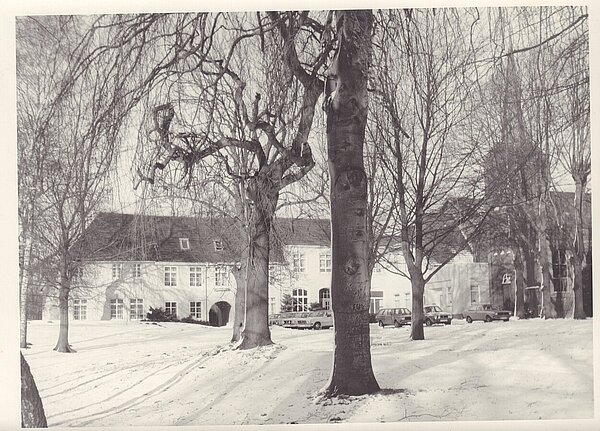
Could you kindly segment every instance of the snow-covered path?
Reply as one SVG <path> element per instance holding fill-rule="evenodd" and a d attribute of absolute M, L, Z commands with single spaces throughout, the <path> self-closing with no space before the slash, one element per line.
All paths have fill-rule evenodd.
<path fill-rule="evenodd" d="M 382 391 L 376 395 L 328 400 L 316 400 L 314 395 L 326 382 L 331 369 L 333 330 L 307 331 L 273 328 L 275 345 L 249 351 L 237 351 L 229 349 L 230 328 L 215 328 L 174 323 L 155 325 L 142 323 L 78 322 L 71 327 L 70 341 L 78 353 L 62 354 L 51 351 L 59 328 L 56 324 L 32 322 L 29 329 L 32 347 L 24 352 L 39 387 L 50 426 L 262 424 L 344 422 L 385 422 L 408 421 L 588 418 L 593 415 L 592 320 L 512 321 L 507 322 L 462 324 L 459 320 L 450 326 L 426 328 L 426 341 L 410 342 L 408 328 L 371 328 L 373 366 Z"/>

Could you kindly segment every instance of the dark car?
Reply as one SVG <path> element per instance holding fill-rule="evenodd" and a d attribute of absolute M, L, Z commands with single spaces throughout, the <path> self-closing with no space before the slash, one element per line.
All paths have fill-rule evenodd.
<path fill-rule="evenodd" d="M 510 311 L 502 310 L 495 308 L 490 304 L 472 304 L 464 314 L 466 319 L 467 323 L 471 323 L 476 320 L 481 320 L 486 322 L 490 322 L 494 320 L 499 320 L 508 321 L 511 315 Z"/>
<path fill-rule="evenodd" d="M 424 322 L 427 326 L 431 326 L 434 324 L 442 324 L 447 325 L 451 324 L 452 318 L 451 314 L 443 311 L 440 306 L 434 305 L 424 306 Z"/>
<path fill-rule="evenodd" d="M 377 323 L 382 327 L 386 325 L 393 325 L 396 327 L 400 327 L 404 325 L 410 325 L 411 321 L 411 312 L 406 308 L 384 308 L 377 313 L 375 317 Z"/>

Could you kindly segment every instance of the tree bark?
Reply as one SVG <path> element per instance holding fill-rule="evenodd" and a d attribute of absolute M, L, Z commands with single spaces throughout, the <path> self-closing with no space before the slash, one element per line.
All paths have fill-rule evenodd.
<path fill-rule="evenodd" d="M 232 337 L 231 342 L 234 343 L 238 342 L 241 338 L 241 334 L 245 318 L 246 296 L 246 288 L 247 260 L 247 253 L 244 253 L 241 260 L 241 268 L 233 268 L 232 271 L 236 284 L 235 309 Z"/>
<path fill-rule="evenodd" d="M 526 285 L 524 273 L 525 267 L 523 260 L 523 255 L 521 247 L 517 246 L 515 249 L 514 261 L 515 275 L 515 308 L 514 313 L 517 318 L 521 319 L 525 318 L 525 289 Z"/>
<path fill-rule="evenodd" d="M 571 258 L 571 262 L 573 269 L 573 288 L 574 302 L 573 319 L 586 319 L 586 314 L 584 309 L 583 292 L 583 274 L 584 264 L 581 260 L 577 253 L 574 253 Z"/>
<path fill-rule="evenodd" d="M 575 207 L 576 223 L 574 247 L 574 251 L 571 260 L 573 271 L 573 288 L 574 304 L 573 319 L 585 319 L 586 315 L 584 307 L 583 292 L 583 273 L 586 263 L 586 252 L 584 244 L 583 231 L 583 200 L 585 187 L 586 183 L 574 175 L 575 185 Z"/>
<path fill-rule="evenodd" d="M 242 349 L 250 349 L 255 347 L 273 344 L 268 324 L 268 303 L 270 236 L 278 194 L 278 190 L 271 180 L 270 172 L 267 168 L 264 172 L 260 173 L 249 187 L 249 193 L 254 203 L 249 225 L 250 231 L 250 240 L 247 264 L 245 322 L 241 341 L 237 348 Z"/>
<path fill-rule="evenodd" d="M 545 234 L 540 236 L 539 264 L 541 268 L 542 282 L 542 301 L 543 303 L 542 314 L 545 319 L 553 319 L 557 317 L 557 315 L 552 295 L 554 289 L 553 285 L 552 276 L 550 269 L 552 262 L 551 249 Z"/>
<path fill-rule="evenodd" d="M 418 273 L 416 270 L 411 271 L 412 301 L 411 332 L 411 339 L 415 341 L 420 340 L 424 340 L 424 331 L 423 324 L 424 320 L 423 307 L 424 290 L 425 284 L 422 274 Z"/>
<path fill-rule="evenodd" d="M 29 284 L 30 277 L 31 253 L 32 242 L 31 238 L 28 234 L 24 242 L 23 254 L 22 258 L 20 274 L 20 290 L 19 288 L 20 296 L 20 348 L 27 348 L 27 316 Z"/>
<path fill-rule="evenodd" d="M 338 39 L 338 47 L 332 64 L 328 72 L 328 80 L 332 87 L 326 96 L 328 156 L 328 162 L 331 181 L 330 190 L 332 241 L 332 273 L 331 290 L 335 332 L 332 373 L 328 382 L 321 393 L 327 397 L 373 393 L 380 389 L 374 376 L 371 363 L 369 321 L 369 286 L 367 218 L 367 181 L 363 160 L 363 152 L 367 112 L 367 80 L 370 58 L 373 17 L 371 11 L 336 11 L 336 24 Z"/>
<path fill-rule="evenodd" d="M 29 366 L 22 354 L 20 354 L 21 384 L 21 426 L 24 428 L 47 428 L 47 423 L 42 401 Z"/>
<path fill-rule="evenodd" d="M 59 308 L 60 320 L 59 337 L 56 345 L 53 350 L 64 353 L 72 353 L 73 351 L 70 346 L 68 339 L 69 327 L 69 316 L 68 305 L 70 289 L 69 281 L 64 274 L 61 277 L 61 284 L 59 290 Z"/>

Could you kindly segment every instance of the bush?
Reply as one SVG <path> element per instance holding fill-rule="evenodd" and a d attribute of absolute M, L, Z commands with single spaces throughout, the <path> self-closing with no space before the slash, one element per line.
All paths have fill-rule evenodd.
<path fill-rule="evenodd" d="M 173 314 L 165 312 L 161 307 L 155 308 L 150 307 L 149 311 L 147 314 L 147 320 L 157 322 L 176 322 L 179 320 Z"/>
<path fill-rule="evenodd" d="M 180 320 L 183 323 L 197 324 L 207 326 L 211 326 L 209 322 L 201 320 L 194 319 L 191 315 Z"/>

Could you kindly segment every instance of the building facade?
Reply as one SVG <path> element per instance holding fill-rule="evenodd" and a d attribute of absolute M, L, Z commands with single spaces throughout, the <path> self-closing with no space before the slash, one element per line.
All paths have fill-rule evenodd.
<path fill-rule="evenodd" d="M 231 270 L 240 267 L 239 256 L 233 250 L 243 241 L 233 238 L 240 233 L 231 227 L 233 223 L 218 223 L 194 218 L 145 216 L 143 223 L 133 215 L 109 213 L 100 213 L 85 234 L 90 246 L 81 257 L 81 270 L 73 283 L 70 310 L 72 320 L 139 320 L 144 318 L 151 308 L 161 308 L 181 318 L 188 317 L 209 322 L 218 327 L 232 322 L 235 303 L 236 283 Z M 279 245 L 272 248 L 270 271 L 269 313 L 278 313 L 286 295 L 292 296 L 295 310 L 307 310 L 314 304 L 326 309 L 331 307 L 330 287 L 332 263 L 327 220 L 301 220 L 279 219 L 275 228 Z M 489 276 L 486 263 L 475 263 L 470 252 L 462 252 L 440 270 L 426 286 L 425 303 L 438 305 L 459 316 L 473 302 L 489 302 Z M 391 254 L 385 259 L 394 266 L 384 263 L 375 265 L 371 282 L 370 312 L 375 313 L 383 308 L 412 306 L 411 281 L 394 270 L 404 268 L 402 254 Z M 47 301 L 43 319 L 58 319 L 58 307 L 56 301 Z"/>

